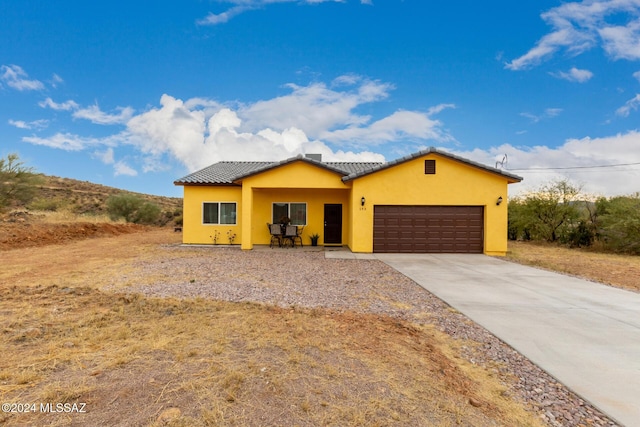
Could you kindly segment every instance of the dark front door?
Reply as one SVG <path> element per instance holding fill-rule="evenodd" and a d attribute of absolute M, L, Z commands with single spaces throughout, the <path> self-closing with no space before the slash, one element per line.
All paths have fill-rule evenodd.
<path fill-rule="evenodd" d="M 324 219 L 325 223 L 324 228 L 324 244 L 342 244 L 342 204 L 324 204 Z"/>

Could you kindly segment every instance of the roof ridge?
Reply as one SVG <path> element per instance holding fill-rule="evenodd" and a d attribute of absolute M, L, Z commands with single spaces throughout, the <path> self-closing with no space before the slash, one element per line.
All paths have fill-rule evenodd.
<path fill-rule="evenodd" d="M 508 178 L 517 182 L 523 179 L 514 174 L 461 157 L 433 147 L 429 147 L 418 152 L 387 162 L 324 162 L 305 157 L 301 154 L 278 161 L 220 161 L 175 181 L 174 184 L 179 185 L 191 184 L 196 185 L 218 184 L 223 185 L 238 185 L 239 180 L 259 173 L 295 162 L 300 161 L 340 174 L 345 182 L 430 154 L 435 154 Z"/>

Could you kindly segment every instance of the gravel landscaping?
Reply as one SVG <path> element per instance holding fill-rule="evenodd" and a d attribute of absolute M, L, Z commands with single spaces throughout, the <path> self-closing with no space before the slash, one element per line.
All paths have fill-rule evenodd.
<path fill-rule="evenodd" d="M 463 356 L 473 363 L 483 366 L 501 376 L 509 387 L 509 393 L 535 407 L 544 421 L 550 426 L 612 426 L 616 424 L 503 342 L 407 278 L 380 261 L 366 260 L 325 259 L 324 252 L 301 249 L 271 249 L 257 248 L 252 251 L 241 251 L 236 248 L 213 247 L 201 248 L 170 245 L 165 247 L 166 256 L 152 261 L 140 262 L 114 276 L 110 288 L 120 292 L 132 292 L 154 297 L 207 298 L 237 302 L 254 302 L 287 307 L 292 306 L 378 314 L 421 324 L 431 324 L 456 339 L 469 340 L 463 347 Z"/>

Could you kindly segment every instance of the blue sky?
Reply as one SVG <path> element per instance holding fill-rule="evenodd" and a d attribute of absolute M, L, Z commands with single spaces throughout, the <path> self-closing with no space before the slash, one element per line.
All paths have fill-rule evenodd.
<path fill-rule="evenodd" d="M 392 160 L 432 145 L 494 167 L 499 160 L 505 168 L 526 178 L 523 183 L 509 187 L 512 194 L 522 193 L 552 179 L 567 178 L 590 193 L 613 195 L 640 191 L 640 0 L 616 0 L 559 2 L 379 0 L 281 0 L 92 2 L 0 1 L 0 157 L 15 152 L 37 171 L 152 194 L 180 196 L 183 189 L 172 185 L 173 180 L 220 160 L 279 160 L 303 153 L 322 153 L 325 160 L 370 161 Z"/>

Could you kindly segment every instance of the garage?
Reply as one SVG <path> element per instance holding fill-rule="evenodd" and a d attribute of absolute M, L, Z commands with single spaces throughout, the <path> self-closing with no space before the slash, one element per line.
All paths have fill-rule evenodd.
<path fill-rule="evenodd" d="M 375 205 L 374 210 L 374 230 L 373 249 L 375 253 L 483 253 L 484 209 L 483 206 L 403 206 Z"/>

